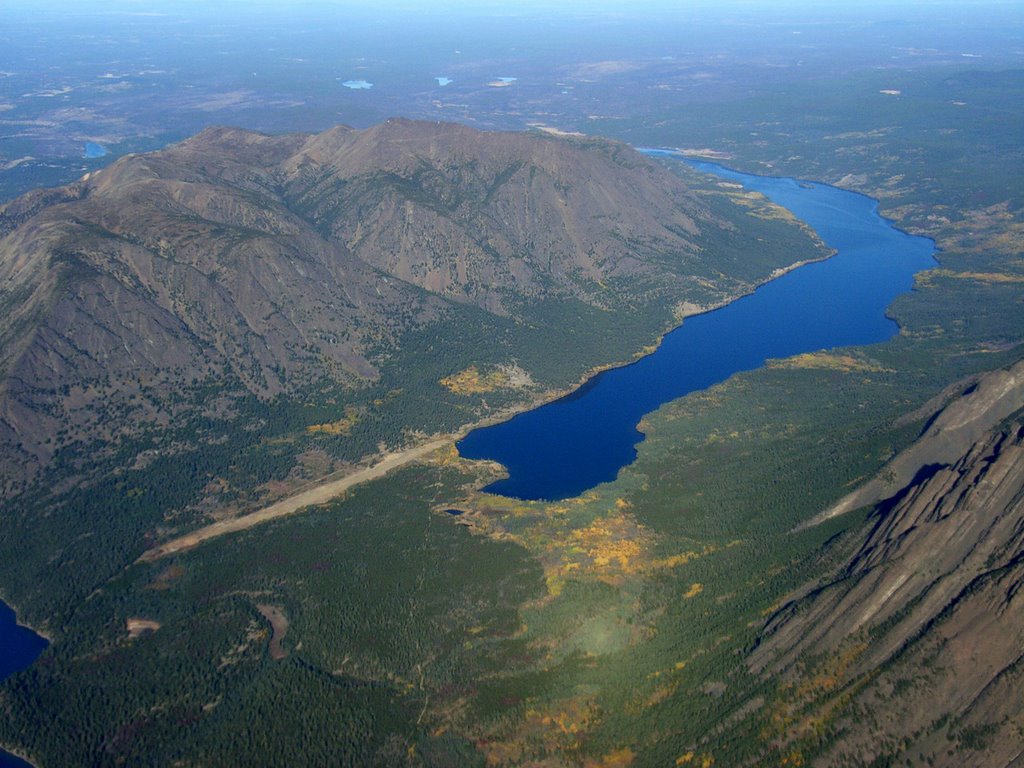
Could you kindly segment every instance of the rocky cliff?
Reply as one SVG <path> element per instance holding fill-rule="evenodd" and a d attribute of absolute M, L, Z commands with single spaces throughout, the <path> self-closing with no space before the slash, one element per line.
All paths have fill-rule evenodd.
<path fill-rule="evenodd" d="M 753 669 L 789 678 L 787 704 L 805 726 L 828 724 L 832 730 L 819 764 L 890 764 L 891 760 L 933 765 L 1018 765 L 1024 758 L 1024 703 L 1019 694 L 1024 678 L 1024 424 L 1018 416 L 987 428 L 965 446 L 959 439 L 966 423 L 999 422 L 1008 402 L 1021 406 L 1021 397 L 1010 397 L 1024 377 L 1024 363 L 987 375 L 938 413 L 922 439 L 894 462 L 900 468 L 918 462 L 914 476 L 902 488 L 875 506 L 864 532 L 854 539 L 852 553 L 840 569 L 823 582 L 809 586 L 770 619 L 750 660 Z"/>

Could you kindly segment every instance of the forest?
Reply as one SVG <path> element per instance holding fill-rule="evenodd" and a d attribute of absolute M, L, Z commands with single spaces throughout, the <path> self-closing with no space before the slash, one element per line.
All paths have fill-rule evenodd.
<path fill-rule="evenodd" d="M 424 434 L 450 433 L 497 410 L 570 388 L 594 367 L 630 359 L 674 323 L 677 303 L 714 300 L 705 292 L 602 310 L 576 302 L 537 303 L 523 324 L 464 308 L 394 349 L 378 349 L 382 380 L 366 390 L 317 392 L 287 404 L 234 396 L 236 418 L 195 420 L 91 455 L 64 455 L 47 481 L 8 503 L 0 554 L 0 579 L 18 598 L 19 611 L 56 641 L 37 663 L 0 686 L 0 743 L 14 745 L 44 765 L 182 764 L 515 765 L 554 759 L 587 766 L 807 764 L 836 738 L 843 720 L 805 717 L 810 703 L 833 694 L 847 658 L 806 660 L 823 671 L 801 687 L 752 672 L 744 661 L 766 620 L 797 587 L 841 562 L 874 510 L 864 509 L 796 534 L 795 527 L 874 474 L 924 430 L 933 401 L 961 393 L 971 376 L 1022 360 L 1020 199 L 1020 74 L 957 80 L 955 91 L 992 108 L 980 122 L 948 116 L 952 74 L 911 71 L 855 75 L 857 82 L 813 82 L 695 113 L 667 108 L 662 122 L 594 123 L 593 130 L 643 145 L 711 144 L 730 150 L 737 168 L 839 182 L 875 197 L 898 226 L 936 239 L 941 267 L 927 272 L 889 309 L 901 332 L 887 343 L 777 361 L 671 403 L 644 418 L 639 456 L 615 481 L 563 502 L 520 502 L 479 492 L 495 472 L 445 451 L 325 505 L 154 563 L 134 562 L 150 544 L 202 524 L 221 503 L 246 511 L 267 501 L 273 483 L 310 479 L 310 454 L 327 455 L 332 469 Z M 713 181 L 682 171 L 716 216 L 743 224 L 714 246 L 760 257 L 729 263 L 737 291 L 819 247 L 794 224 L 756 217 L 721 195 Z M 439 382 L 472 366 L 484 373 L 511 361 L 530 373 L 537 389 L 458 394 Z M 913 95 L 882 116 L 847 94 L 894 85 Z M 280 659 L 269 654 L 274 628 L 258 607 L 270 605 L 288 620 Z M 984 742 L 984 732 L 949 721 L 949 748 Z M 746 141 L 753 112 L 775 127 L 762 144 Z M 900 764 L 900 744 L 891 744 L 878 765 Z M 891 124 L 899 127 L 866 142 L 865 133 Z M 336 433 L 308 427 L 343 420 Z M 157 627 L 129 633 L 133 618 Z"/>

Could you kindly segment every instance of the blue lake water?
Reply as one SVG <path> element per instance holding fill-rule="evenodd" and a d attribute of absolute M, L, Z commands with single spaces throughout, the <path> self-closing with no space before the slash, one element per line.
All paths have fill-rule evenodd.
<path fill-rule="evenodd" d="M 0 768 L 33 768 L 32 764 L 21 759 L 16 756 L 1 750 L 0 751 Z"/>
<path fill-rule="evenodd" d="M 32 664 L 47 646 L 47 641 L 27 628 L 17 624 L 14 611 L 4 603 L 0 601 L 0 681 Z M 0 749 L 0 768 L 24 768 L 30 764 Z"/>
<path fill-rule="evenodd" d="M 88 159 L 94 159 L 103 157 L 108 154 L 108 150 L 101 145 L 93 142 L 86 142 L 84 146 L 83 158 Z"/>
<path fill-rule="evenodd" d="M 739 173 L 714 164 L 687 160 L 692 167 L 762 193 L 810 225 L 837 254 L 826 261 L 808 264 L 762 286 L 753 293 L 712 312 L 687 318 L 682 325 L 665 336 L 657 351 L 639 361 L 598 374 L 569 395 L 497 425 L 472 431 L 456 447 L 465 458 L 497 460 L 508 469 L 510 477 L 487 486 L 486 491 L 524 499 L 560 499 L 574 496 L 615 477 L 621 468 L 633 462 L 642 435 L 636 428 L 642 417 L 665 403 L 720 382 L 735 373 L 761 367 L 767 359 L 844 346 L 869 344 L 887 340 L 899 330 L 885 311 L 896 296 L 912 288 L 914 273 L 935 265 L 933 241 L 899 231 L 877 213 L 876 200 L 823 184 Z M 646 150 L 651 155 L 672 155 L 658 150 Z"/>
<path fill-rule="evenodd" d="M 27 628 L 17 624 L 14 610 L 0 601 L 0 680 L 29 666 L 47 646 L 47 641 Z"/>

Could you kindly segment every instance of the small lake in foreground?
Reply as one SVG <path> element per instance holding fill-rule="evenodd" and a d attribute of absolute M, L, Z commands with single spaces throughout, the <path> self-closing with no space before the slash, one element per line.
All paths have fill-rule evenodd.
<path fill-rule="evenodd" d="M 735 373 L 761 367 L 766 360 L 837 347 L 883 342 L 897 333 L 898 325 L 886 316 L 886 309 L 896 296 L 911 289 L 915 272 L 935 266 L 933 241 L 899 231 L 877 213 L 877 200 L 819 183 L 744 174 L 710 163 L 679 159 L 696 169 L 761 193 L 811 226 L 836 255 L 824 261 L 808 264 L 767 283 L 754 292 L 719 309 L 685 319 L 682 325 L 667 334 L 655 352 L 633 363 L 598 374 L 569 395 L 491 427 L 474 430 L 456 445 L 464 458 L 497 460 L 507 468 L 510 476 L 485 488 L 489 492 L 524 499 L 556 500 L 575 496 L 601 483 L 613 480 L 621 468 L 633 463 L 642 434 L 636 428 L 643 416 L 672 400 L 719 383 Z M 644 150 L 653 156 L 673 156 L 670 151 Z"/>

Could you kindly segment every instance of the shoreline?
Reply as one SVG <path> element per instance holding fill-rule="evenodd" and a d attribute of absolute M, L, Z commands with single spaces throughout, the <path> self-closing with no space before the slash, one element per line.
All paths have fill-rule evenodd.
<path fill-rule="evenodd" d="M 879 193 L 884 190 L 877 188 L 860 188 L 842 183 L 850 174 L 832 182 L 808 179 L 798 175 L 787 175 L 785 171 L 778 173 L 765 173 L 763 168 L 756 170 L 744 170 L 731 166 L 724 165 L 722 160 L 711 155 L 686 154 L 685 150 L 672 147 L 633 147 L 642 153 L 651 152 L 677 157 L 684 161 L 694 160 L 742 174 L 767 179 L 775 179 L 788 178 L 800 184 L 822 185 L 867 198 L 875 203 L 875 213 L 896 230 L 910 236 L 923 238 L 932 241 L 934 248 L 933 258 L 941 265 L 941 261 L 937 255 L 943 252 L 932 233 L 906 224 L 905 217 L 895 214 L 893 209 L 883 210 L 883 198 Z M 756 165 L 757 161 L 730 156 L 725 162 L 737 161 L 751 163 Z M 769 162 L 768 167 L 776 170 Z M 800 218 L 796 220 L 806 225 Z M 701 173 L 707 172 L 694 169 Z"/>
<path fill-rule="evenodd" d="M 415 462 L 449 445 L 453 447 L 471 432 L 506 422 L 521 414 L 547 405 L 573 393 L 603 372 L 630 366 L 658 350 L 667 335 L 681 327 L 687 318 L 713 312 L 753 293 L 764 285 L 806 265 L 824 261 L 837 254 L 816 238 L 826 252 L 820 258 L 806 259 L 775 269 L 765 278 L 751 285 L 748 290 L 728 296 L 713 304 L 705 305 L 683 302 L 675 304 L 673 323 L 655 337 L 651 344 L 643 347 L 628 360 L 612 362 L 591 367 L 573 384 L 565 388 L 541 392 L 526 402 L 504 408 L 477 421 L 466 424 L 449 433 L 431 436 L 422 443 L 364 459 L 377 460 L 337 477 L 338 472 L 329 474 L 262 508 L 231 518 L 214 522 L 150 548 L 137 558 L 136 563 L 151 563 L 195 548 L 209 540 L 244 531 L 267 522 L 296 514 L 307 508 L 327 503 L 339 497 L 352 487 L 386 476 L 393 470 Z"/>
<path fill-rule="evenodd" d="M 1 751 L 35 768 L 39 765 L 30 757 L 20 751 L 20 749 L 7 744 L 0 743 L 0 751 Z"/>
<path fill-rule="evenodd" d="M 795 270 L 808 265 L 825 261 L 837 254 L 837 250 L 821 245 L 828 252 L 819 258 L 805 259 L 774 270 L 765 278 L 753 284 L 749 290 L 731 295 L 713 304 L 702 305 L 689 302 L 681 302 L 676 305 L 677 310 L 673 324 L 659 334 L 651 344 L 644 347 L 629 360 L 604 364 L 592 367 L 574 384 L 566 388 L 547 392 L 538 396 L 538 400 L 525 406 L 512 406 L 512 414 L 504 415 L 495 414 L 478 422 L 462 427 L 455 434 L 454 441 L 458 442 L 472 431 L 507 421 L 519 414 L 556 401 L 575 392 L 596 376 L 609 370 L 627 367 L 654 353 L 662 344 L 666 336 L 680 328 L 686 319 L 700 315 L 712 313 L 732 303 L 752 294 L 761 287 Z"/>
<path fill-rule="evenodd" d="M 24 620 L 23 615 L 17 605 L 10 601 L 4 593 L 0 593 L 0 601 L 5 605 L 14 613 L 16 625 L 27 629 L 47 641 L 47 643 L 52 645 L 54 641 L 47 630 L 34 626 Z M 0 749 L 4 749 L 1 744 Z"/>

